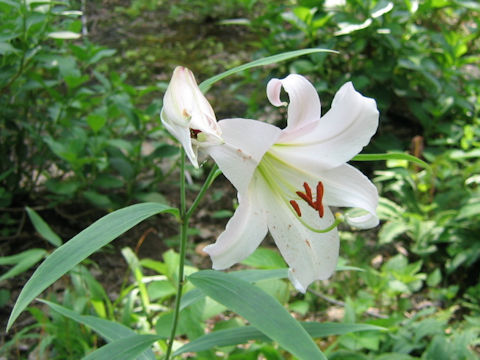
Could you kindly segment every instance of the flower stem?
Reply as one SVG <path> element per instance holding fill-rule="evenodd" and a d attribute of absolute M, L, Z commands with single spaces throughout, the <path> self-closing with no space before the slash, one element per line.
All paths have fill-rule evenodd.
<path fill-rule="evenodd" d="M 180 247 L 178 277 L 177 289 L 175 303 L 172 327 L 165 358 L 166 360 L 170 359 L 173 343 L 176 333 L 179 318 L 180 306 L 184 281 L 184 266 L 186 253 L 187 235 L 189 221 L 191 216 L 204 196 L 207 190 L 213 182 L 221 173 L 217 165 L 213 166 L 199 193 L 188 211 L 186 209 L 185 173 L 185 152 L 183 148 L 181 148 L 180 165 Z"/>
<path fill-rule="evenodd" d="M 184 264 L 186 251 L 187 235 L 189 217 L 186 213 L 185 188 L 185 152 L 183 148 L 181 148 L 180 171 L 180 247 L 179 262 L 176 297 L 175 300 L 175 304 L 172 327 L 165 358 L 166 360 L 170 359 L 173 343 L 175 337 L 179 316 L 180 304 L 184 281 Z"/>
<path fill-rule="evenodd" d="M 208 189 L 213 182 L 222 172 L 219 170 L 217 165 L 215 164 L 212 168 L 209 174 L 196 198 L 189 209 L 186 213 L 186 218 L 189 219 L 195 210 L 205 194 L 207 189 Z"/>

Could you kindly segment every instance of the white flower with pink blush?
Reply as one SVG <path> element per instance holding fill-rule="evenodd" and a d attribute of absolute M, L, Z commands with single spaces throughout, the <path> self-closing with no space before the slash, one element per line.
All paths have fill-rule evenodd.
<path fill-rule="evenodd" d="M 358 228 L 370 228 L 379 224 L 376 212 L 378 193 L 374 185 L 358 170 L 347 163 L 367 145 L 377 129 L 379 115 L 375 101 L 358 93 L 350 82 L 343 85 L 335 96 L 330 110 L 322 117 L 319 97 L 313 85 L 302 76 L 292 74 L 283 79 L 272 79 L 267 86 L 267 97 L 274 106 L 288 105 L 279 99 L 282 86 L 289 95 L 287 127 L 283 129 L 259 121 L 244 119 L 225 119 L 217 124 L 224 143 L 206 147 L 206 151 L 212 156 L 224 174 L 237 189 L 239 205 L 226 227 L 215 243 L 207 246 L 205 250 L 211 257 L 214 269 L 225 269 L 249 256 L 259 245 L 269 231 L 289 267 L 289 279 L 299 291 L 304 292 L 313 281 L 330 278 L 336 267 L 339 250 L 339 237 L 335 218 L 329 206 L 359 208 L 364 210 L 363 215 L 353 218 L 345 215 L 346 223 Z"/>

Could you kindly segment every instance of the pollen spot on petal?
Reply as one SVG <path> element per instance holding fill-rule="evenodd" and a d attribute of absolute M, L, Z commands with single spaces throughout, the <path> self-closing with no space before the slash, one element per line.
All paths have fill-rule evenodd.
<path fill-rule="evenodd" d="M 250 155 L 245 154 L 242 150 L 243 149 L 237 148 L 237 152 L 241 157 L 243 161 L 250 160 L 252 160 L 252 156 Z"/>

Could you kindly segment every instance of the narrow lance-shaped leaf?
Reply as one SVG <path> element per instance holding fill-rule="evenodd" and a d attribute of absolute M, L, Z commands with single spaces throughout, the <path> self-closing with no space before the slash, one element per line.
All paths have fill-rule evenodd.
<path fill-rule="evenodd" d="M 239 278 L 246 281 L 254 283 L 255 282 L 265 280 L 281 279 L 288 278 L 288 268 L 279 268 L 281 269 L 257 270 L 259 269 L 233 271 L 228 273 Z M 205 297 L 205 293 L 198 288 L 192 290 L 188 292 L 182 296 L 180 308 L 182 310 Z M 365 270 L 360 268 L 351 266 L 337 265 L 336 271 L 363 271 Z"/>
<path fill-rule="evenodd" d="M 305 49 L 287 52 L 259 59 L 239 66 L 212 77 L 202 82 L 199 86 L 202 92 L 206 92 L 213 84 L 229 76 L 242 71 L 252 68 L 256 67 L 269 65 L 269 64 L 281 62 L 286 60 L 304 55 L 315 53 L 325 52 L 332 53 L 337 53 L 336 51 L 327 49 L 315 48 Z"/>
<path fill-rule="evenodd" d="M 50 255 L 45 260 L 38 268 L 26 284 L 18 298 L 9 319 L 7 326 L 7 331 L 19 315 L 35 297 L 76 265 L 93 253 L 110 242 L 123 233 L 147 218 L 156 214 L 165 212 L 178 215 L 178 210 L 162 204 L 156 203 L 144 203 L 130 206 L 116 211 L 105 216 L 94 223 L 57 249 Z"/>
<path fill-rule="evenodd" d="M 122 324 L 93 316 L 85 315 L 81 315 L 60 305 L 44 300 L 39 300 L 48 305 L 53 310 L 67 317 L 92 329 L 109 342 L 132 336 L 137 335 L 134 331 Z M 137 357 L 137 359 L 144 360 L 155 360 L 155 356 L 151 349 L 147 349 L 144 353 Z"/>
<path fill-rule="evenodd" d="M 242 270 L 229 273 L 243 280 L 250 282 L 255 282 L 265 280 L 280 279 L 288 277 L 288 269 L 284 268 L 283 269 L 263 270 Z M 181 310 L 189 306 L 205 297 L 205 293 L 198 289 L 193 289 L 182 296 L 180 307 Z"/>
<path fill-rule="evenodd" d="M 367 161 L 390 160 L 405 160 L 416 164 L 425 168 L 429 171 L 431 171 L 430 165 L 424 161 L 414 156 L 404 153 L 397 153 L 391 152 L 393 153 L 373 154 L 358 154 L 351 160 L 356 161 Z"/>
<path fill-rule="evenodd" d="M 26 208 L 27 213 L 36 231 L 46 240 L 56 247 L 61 246 L 62 244 L 62 240 L 50 227 L 40 216 L 37 212 L 27 206 Z"/>
<path fill-rule="evenodd" d="M 47 251 L 43 249 L 34 249 L 30 249 L 18 254 L 6 257 L 0 257 L 0 265 L 8 265 L 13 264 L 14 266 L 0 276 L 0 282 L 7 279 L 15 276 L 26 271 L 42 259 L 47 253 Z"/>
<path fill-rule="evenodd" d="M 188 278 L 194 285 L 216 301 L 224 305 L 246 319 L 259 330 L 298 358 L 306 360 L 313 359 L 317 360 L 326 358 L 305 330 L 275 298 L 253 285 L 232 275 L 217 271 L 207 270 L 197 272 Z"/>
<path fill-rule="evenodd" d="M 157 335 L 137 335 L 139 334 L 116 340 L 100 348 L 83 358 L 83 360 L 109 360 L 116 359 L 127 360 L 136 359 L 141 353 L 150 348 L 153 343 L 161 339 L 161 337 Z"/>
<path fill-rule="evenodd" d="M 271 341 L 270 338 L 252 326 L 243 326 L 238 328 L 221 330 L 212 332 L 194 340 L 178 349 L 174 354 L 176 356 L 186 352 L 198 352 L 210 349 L 216 347 L 230 346 L 245 343 L 252 340 L 263 341 Z M 352 332 L 386 330 L 384 328 L 368 324 L 323 323 L 309 322 L 302 322 L 301 325 L 312 337 L 324 337 L 334 335 L 340 335 Z"/>

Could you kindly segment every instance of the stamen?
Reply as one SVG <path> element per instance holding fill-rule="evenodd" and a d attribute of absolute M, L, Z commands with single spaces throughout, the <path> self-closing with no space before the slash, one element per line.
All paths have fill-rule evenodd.
<path fill-rule="evenodd" d="M 310 187 L 307 182 L 304 182 L 303 187 L 304 185 L 305 192 L 308 198 L 313 199 L 312 196 L 312 192 Z"/>
<path fill-rule="evenodd" d="M 201 133 L 201 130 L 194 129 L 190 129 L 190 134 L 191 138 L 196 139 L 197 139 L 198 134 Z"/>
<path fill-rule="evenodd" d="M 293 208 L 295 211 L 298 217 L 301 217 L 301 213 L 298 203 L 294 200 L 290 200 L 290 203 Z"/>
<path fill-rule="evenodd" d="M 296 194 L 301 198 L 308 203 L 308 205 L 315 209 L 316 209 L 316 207 L 315 203 L 314 203 L 312 198 L 307 196 L 307 195 L 299 191 L 297 191 Z"/>
<path fill-rule="evenodd" d="M 319 181 L 316 188 L 316 200 L 314 203 L 312 192 L 310 187 L 307 182 L 304 182 L 303 186 L 305 190 L 305 194 L 300 191 L 297 191 L 296 194 L 303 200 L 312 208 L 317 211 L 320 218 L 323 218 L 324 214 L 324 206 L 322 201 L 324 193 L 324 189 L 323 182 Z M 299 217 L 301 216 L 300 211 L 298 208 L 298 204 L 293 200 L 291 200 L 290 203 L 297 213 Z"/>
<path fill-rule="evenodd" d="M 317 210 L 321 219 L 324 215 L 324 207 L 322 201 L 324 193 L 324 189 L 323 184 L 321 181 L 319 181 L 316 188 L 317 192 L 317 197 L 315 205 Z"/>
<path fill-rule="evenodd" d="M 320 218 L 323 218 L 324 214 L 324 208 L 322 204 L 317 205 L 318 207 L 318 213 Z"/>

